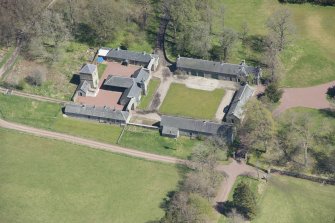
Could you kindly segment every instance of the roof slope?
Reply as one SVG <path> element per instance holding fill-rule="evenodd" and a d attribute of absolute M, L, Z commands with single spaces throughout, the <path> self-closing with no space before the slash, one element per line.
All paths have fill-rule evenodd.
<path fill-rule="evenodd" d="M 241 87 L 236 93 L 229 110 L 227 114 L 227 116 L 233 115 L 238 118 L 241 119 L 242 119 L 243 115 L 243 112 L 244 108 L 243 108 L 247 102 L 252 96 L 254 94 L 254 90 L 247 84 L 246 85 Z"/>
<path fill-rule="evenodd" d="M 127 121 L 130 114 L 126 111 L 113 110 L 113 109 L 106 107 L 98 107 L 85 105 L 73 104 L 67 104 L 65 107 L 65 114 L 70 115 L 72 114 L 79 115 L 89 116 L 93 118 L 103 118 L 107 119 L 123 121 Z"/>
<path fill-rule="evenodd" d="M 149 79 L 150 73 L 150 71 L 148 69 L 142 68 L 138 70 L 131 76 L 134 78 L 135 82 L 140 83 L 143 81 L 145 82 L 145 81 Z"/>
<path fill-rule="evenodd" d="M 227 130 L 232 128 L 232 125 L 228 124 L 221 124 L 212 122 L 208 122 L 204 121 L 180 117 L 170 116 L 163 115 L 161 118 L 161 123 L 159 124 L 163 127 L 169 127 L 174 128 L 191 131 L 204 133 L 216 135 L 227 131 Z"/>
<path fill-rule="evenodd" d="M 109 75 L 106 79 L 104 85 L 112 87 L 129 88 L 134 84 L 134 80 L 132 78 L 119 76 L 115 76 Z"/>
<path fill-rule="evenodd" d="M 86 74 L 93 74 L 94 72 L 97 68 L 97 66 L 93 64 L 85 64 L 81 69 L 79 73 Z"/>
<path fill-rule="evenodd" d="M 261 69 L 250 66 L 243 64 L 236 64 L 222 63 L 218 62 L 199 59 L 188 58 L 184 57 L 179 57 L 177 60 L 177 68 L 184 69 L 190 69 L 202 71 L 207 72 L 211 72 L 224 74 L 240 76 L 245 76 L 249 74 L 259 75 Z"/>
<path fill-rule="evenodd" d="M 151 55 L 144 52 L 143 53 L 139 52 L 130 51 L 126 50 L 116 49 L 112 49 L 107 53 L 106 57 L 108 58 L 112 58 L 122 60 L 136 61 L 145 63 L 149 63 L 151 61 L 152 57 Z"/>

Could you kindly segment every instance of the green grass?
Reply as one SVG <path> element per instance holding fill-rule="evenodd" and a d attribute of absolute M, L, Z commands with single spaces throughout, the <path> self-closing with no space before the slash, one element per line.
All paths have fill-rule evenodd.
<path fill-rule="evenodd" d="M 314 182 L 283 176 L 278 176 L 274 175 L 270 180 L 268 186 L 259 202 L 259 206 L 260 212 L 253 222 L 260 223 L 266 222 L 279 223 L 288 223 L 295 222 L 295 223 L 334 222 L 335 214 L 334 215 L 335 199 L 335 186 L 323 185 Z"/>
<path fill-rule="evenodd" d="M 15 49 L 15 47 L 9 47 L 7 51 L 0 62 L 0 68 L 7 62 L 12 55 Z"/>
<path fill-rule="evenodd" d="M 335 20 L 335 7 L 327 7 L 308 4 L 280 4 L 278 0 L 220 0 L 215 2 L 215 9 L 219 10 L 222 3 L 225 8 L 225 27 L 232 28 L 237 31 L 241 31 L 241 26 L 244 21 L 248 22 L 250 36 L 257 36 L 264 37 L 268 32 L 265 24 L 269 16 L 277 9 L 283 7 L 288 8 L 292 13 L 292 17 L 296 30 L 293 40 L 290 46 L 281 53 L 280 58 L 283 65 L 282 78 L 282 86 L 287 87 L 303 87 L 316 85 L 335 80 L 335 63 L 333 58 L 335 58 L 335 23 L 331 22 Z M 246 59 L 249 64 L 258 65 L 262 60 L 262 52 L 253 49 L 253 44 L 251 40 L 244 48 L 239 40 L 234 48 L 230 60 L 233 63 L 238 63 L 242 59 Z M 219 17 L 215 17 L 213 28 L 214 33 L 219 34 L 221 25 Z M 217 42 L 219 35 L 214 37 L 214 43 Z"/>
<path fill-rule="evenodd" d="M 160 79 L 154 78 L 153 77 L 150 81 L 148 88 L 148 95 L 142 97 L 141 101 L 138 107 L 140 109 L 144 109 L 142 110 L 148 109 L 151 102 L 157 89 L 158 88 L 160 83 Z"/>
<path fill-rule="evenodd" d="M 61 106 L 57 104 L 42 102 L 14 96 L 7 96 L 0 93 L 0 116 L 6 120 L 49 130 L 100 141 L 105 143 L 116 144 L 122 130 L 121 126 L 104 124 L 91 121 L 64 117 L 61 112 Z M 199 141 L 193 140 L 186 138 L 182 138 L 178 141 L 168 138 L 161 137 L 158 130 L 148 130 L 141 128 L 130 128 L 130 130 L 125 133 L 121 141 L 121 145 L 136 149 L 157 154 L 175 156 L 175 157 L 184 158 L 188 157 L 191 153 L 193 148 Z"/>
<path fill-rule="evenodd" d="M 105 69 L 106 71 L 107 65 L 108 64 L 99 64 L 98 67 L 98 71 L 99 79 L 103 76 Z"/>
<path fill-rule="evenodd" d="M 262 181 L 258 181 L 247 177 L 239 176 L 236 181 L 229 195 L 229 200 L 232 200 L 233 191 L 237 184 L 242 181 L 247 183 L 256 195 L 258 206 L 258 213 L 255 220 L 251 221 L 257 223 L 265 223 L 270 222 L 277 223 L 286 223 L 293 222 L 297 223 L 322 222 L 333 222 L 335 216 L 333 210 L 335 203 L 335 186 L 323 185 L 309 181 L 286 176 L 272 175 L 267 184 Z M 228 220 L 225 216 L 221 216 L 219 222 L 222 223 L 228 222 Z"/>
<path fill-rule="evenodd" d="M 158 220 L 164 215 L 164 211 L 159 207 L 168 192 L 175 189 L 180 177 L 179 171 L 175 166 L 146 161 L 96 150 L 58 141 L 45 139 L 0 129 L 1 146 L 0 151 L 0 222 L 22 222 L 26 223 L 51 222 L 81 222 L 113 222 L 117 223 L 130 222 L 146 222 Z"/>
<path fill-rule="evenodd" d="M 210 120 L 213 119 L 221 101 L 224 95 L 224 89 L 217 89 L 213 91 L 207 91 L 188 88 L 182 84 L 178 84 L 172 83 L 169 90 L 159 111 L 164 114 L 183 116 L 195 118 L 206 119 Z"/>
<path fill-rule="evenodd" d="M 192 149 L 198 144 L 203 142 L 196 140 L 191 140 L 185 137 L 181 137 L 177 140 L 160 136 L 159 130 L 153 130 L 136 127 L 132 126 L 128 126 L 120 142 L 120 145 L 127 147 L 139 149 L 139 150 L 149 152 L 154 152 L 159 154 L 164 155 L 172 156 L 181 158 L 186 159 L 191 155 Z"/>

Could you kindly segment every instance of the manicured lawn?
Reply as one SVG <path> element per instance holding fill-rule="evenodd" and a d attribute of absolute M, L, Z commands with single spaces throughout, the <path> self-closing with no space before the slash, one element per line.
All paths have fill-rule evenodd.
<path fill-rule="evenodd" d="M 335 214 L 334 215 L 335 199 L 335 186 L 323 185 L 309 181 L 290 177 L 274 175 L 270 180 L 266 190 L 260 199 L 259 206 L 260 211 L 257 218 L 253 222 L 261 223 L 265 222 L 280 223 L 287 223 L 296 222 L 294 223 L 334 222 Z"/>
<path fill-rule="evenodd" d="M 22 222 L 26 223 L 63 222 L 114 222 L 118 223 L 129 222 L 146 222 L 158 220 L 164 215 L 164 211 L 159 207 L 168 192 L 174 190 L 180 177 L 179 172 L 175 166 L 146 161 L 96 150 L 58 141 L 50 140 L 0 129 L 1 144 L 0 149 L 0 222 Z"/>
<path fill-rule="evenodd" d="M 121 140 L 120 145 L 127 147 L 134 148 L 144 151 L 157 153 L 163 155 L 173 156 L 181 158 L 186 159 L 190 156 L 193 148 L 198 144 L 203 142 L 196 140 L 191 140 L 185 137 L 181 137 L 177 140 L 160 136 L 159 130 L 151 130 L 132 126 L 128 126 Z"/>
<path fill-rule="evenodd" d="M 157 89 L 158 88 L 160 83 L 160 79 L 154 78 L 153 77 L 150 81 L 148 88 L 148 95 L 142 97 L 141 101 L 138 107 L 140 109 L 144 109 L 142 110 L 148 109 L 151 102 Z"/>
<path fill-rule="evenodd" d="M 288 8 L 292 13 L 293 22 L 296 27 L 295 34 L 291 45 L 280 54 L 280 58 L 283 65 L 282 76 L 282 86 L 289 87 L 300 87 L 311 86 L 320 84 L 335 80 L 335 23 L 331 22 L 335 20 L 335 8 L 308 4 L 280 4 L 278 0 L 221 0 L 214 3 L 218 6 L 214 8 L 219 10 L 222 3 L 225 8 L 225 27 L 230 27 L 240 32 L 241 26 L 244 21 L 249 25 L 249 34 L 251 37 L 246 46 L 242 46 L 239 41 L 233 51 L 230 61 L 237 64 L 242 59 L 246 59 L 249 64 L 256 64 L 262 61 L 262 51 L 257 49 L 257 37 L 262 37 L 266 35 L 268 31 L 265 24 L 272 12 L 281 7 Z M 216 17 L 214 25 L 214 32 L 218 33 L 221 26 L 219 17 Z"/>
<path fill-rule="evenodd" d="M 35 127 L 59 132 L 100 141 L 112 144 L 116 144 L 122 130 L 120 126 L 114 125 L 102 124 L 90 121 L 63 117 L 60 105 L 51 103 L 37 101 L 14 96 L 7 96 L 0 93 L 0 116 L 7 120 Z M 177 141 L 170 139 L 161 137 L 158 131 L 148 130 L 140 128 L 130 128 L 134 131 L 127 131 L 121 142 L 122 145 L 135 149 L 158 154 L 175 156 L 181 158 L 185 158 L 191 154 L 193 148 L 199 141 L 182 138 Z"/>
<path fill-rule="evenodd" d="M 221 101 L 224 95 L 224 89 L 217 89 L 213 91 L 207 91 L 188 88 L 182 84 L 178 84 L 172 83 L 162 105 L 160 108 L 160 112 L 164 114 L 183 116 L 210 120 L 213 119 Z"/>

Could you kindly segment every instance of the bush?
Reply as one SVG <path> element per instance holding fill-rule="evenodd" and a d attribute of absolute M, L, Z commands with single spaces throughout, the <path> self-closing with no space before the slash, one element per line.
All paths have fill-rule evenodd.
<path fill-rule="evenodd" d="M 328 88 L 327 93 L 326 93 L 329 99 L 333 99 L 334 101 L 335 97 L 335 86 Z"/>
<path fill-rule="evenodd" d="M 237 211 L 241 214 L 246 218 L 250 220 L 251 220 L 256 216 L 257 208 L 256 200 L 255 196 L 247 184 L 243 182 L 242 182 L 237 185 L 237 186 L 234 191 L 233 196 L 233 204 Z"/>
<path fill-rule="evenodd" d="M 32 74 L 26 77 L 25 80 L 29 85 L 34 86 L 41 86 L 45 80 L 45 73 L 41 70 L 39 69 L 35 69 L 32 73 Z"/>
<path fill-rule="evenodd" d="M 279 102 L 280 98 L 281 99 L 283 92 L 279 87 L 277 83 L 275 82 L 271 83 L 270 83 L 265 90 L 265 95 L 271 102 L 275 103 Z"/>

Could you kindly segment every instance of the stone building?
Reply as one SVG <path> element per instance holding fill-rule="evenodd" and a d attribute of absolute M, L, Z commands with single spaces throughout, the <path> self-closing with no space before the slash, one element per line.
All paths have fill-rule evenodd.
<path fill-rule="evenodd" d="M 176 65 L 177 70 L 184 72 L 187 74 L 197 76 L 216 79 L 232 81 L 237 82 L 246 82 L 251 79 L 255 84 L 259 84 L 262 75 L 262 69 L 246 65 L 245 61 L 243 61 L 239 64 L 235 64 L 223 63 L 212 61 L 182 57 L 178 57 Z"/>
<path fill-rule="evenodd" d="M 234 124 L 239 124 L 243 121 L 244 115 L 244 107 L 249 99 L 252 97 L 255 91 L 247 84 L 243 86 L 235 93 L 235 94 L 231 103 L 228 111 L 225 117 L 226 121 L 226 122 Z"/>

